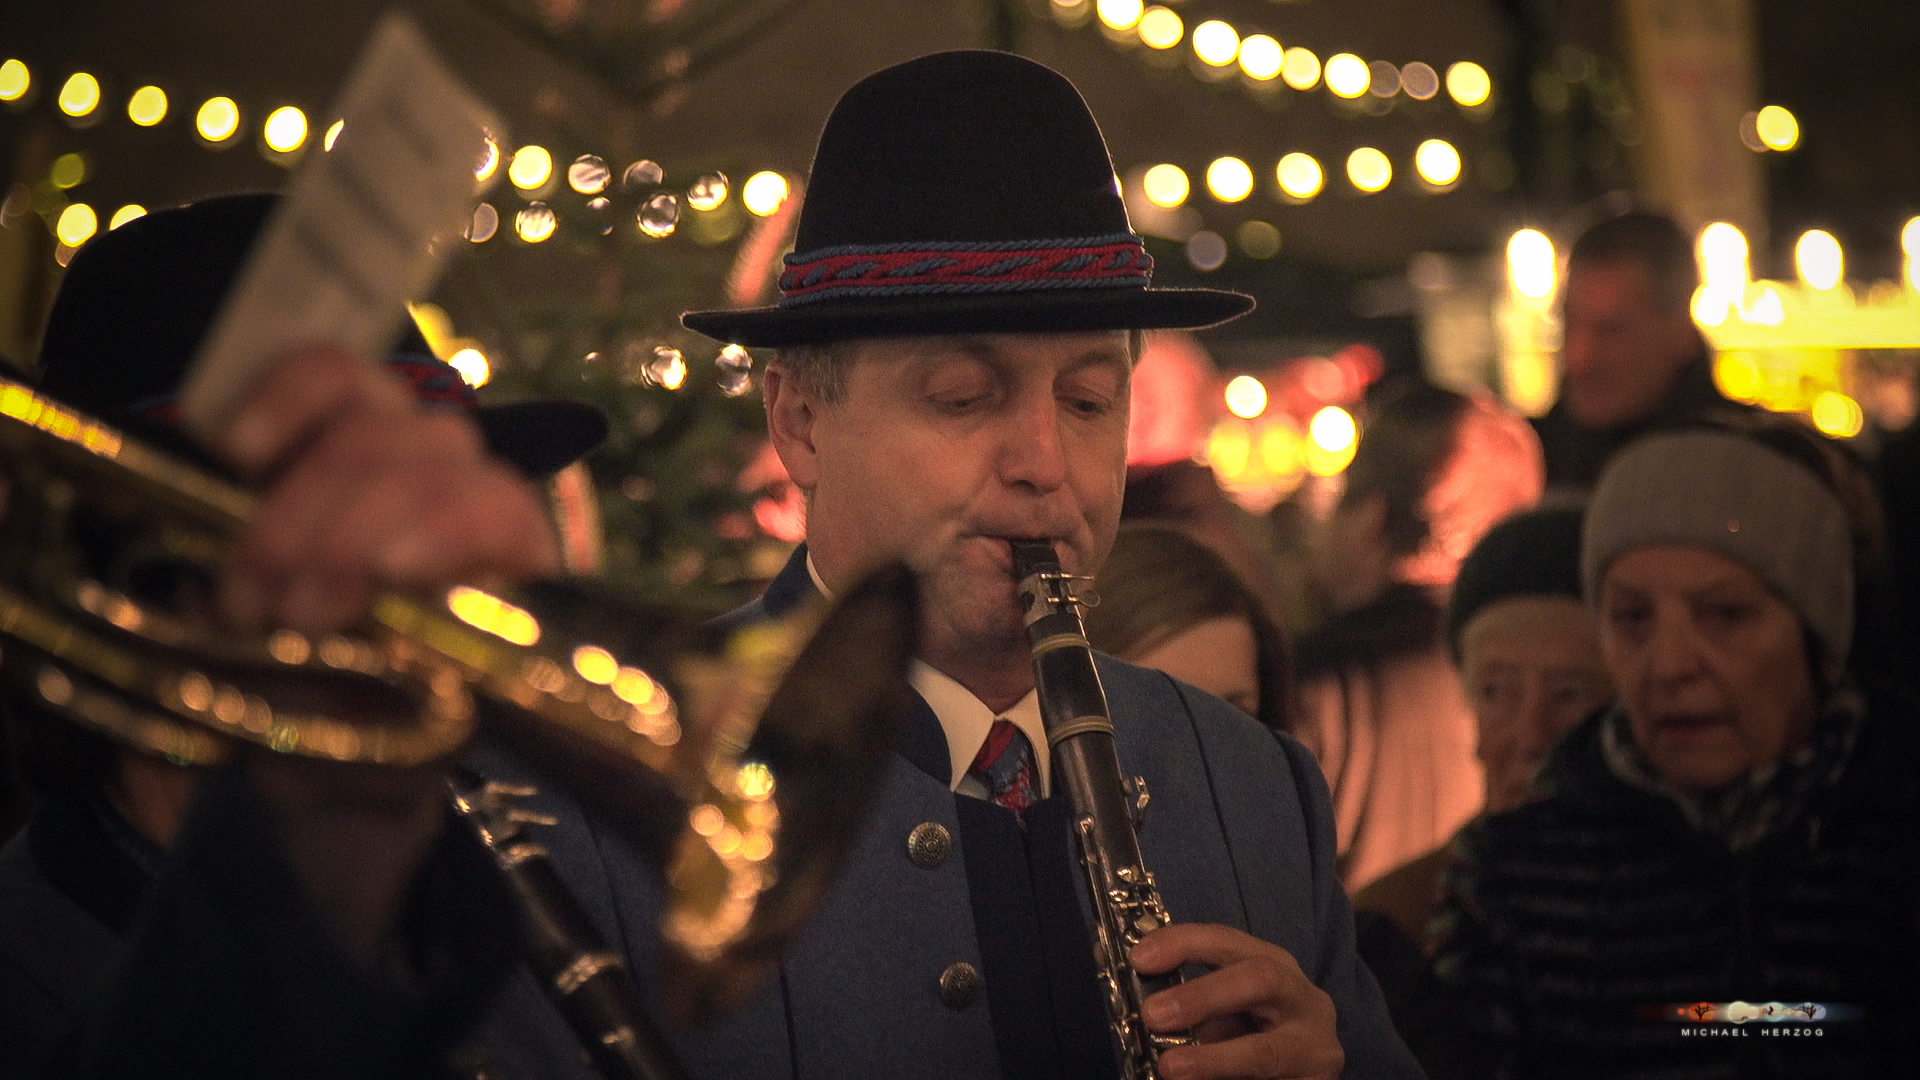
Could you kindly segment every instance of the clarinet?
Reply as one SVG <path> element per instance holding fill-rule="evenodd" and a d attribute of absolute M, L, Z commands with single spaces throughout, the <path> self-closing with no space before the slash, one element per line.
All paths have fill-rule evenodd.
<path fill-rule="evenodd" d="M 529 965 L 580 1041 L 588 1059 L 605 1080 L 687 1080 L 684 1068 L 649 1014 L 620 957 L 596 929 L 551 864 L 546 849 L 526 836 L 526 824 L 554 825 L 554 820 L 514 805 L 535 793 L 532 788 L 483 781 L 466 770 L 458 770 L 451 791 L 454 807 L 469 822 L 496 859 L 518 899 L 529 929 Z"/>
<path fill-rule="evenodd" d="M 1052 778 L 1067 791 L 1095 917 L 1091 928 L 1102 987 L 1106 992 L 1111 1028 L 1119 1046 L 1121 1074 L 1127 1080 L 1159 1080 L 1158 1057 L 1165 1049 L 1195 1043 L 1190 1032 L 1163 1034 L 1149 1031 L 1140 1015 L 1145 997 L 1183 982 L 1178 969 L 1161 975 L 1142 975 L 1131 966 L 1130 951 L 1146 934 L 1171 922 L 1140 852 L 1136 830 L 1148 798 L 1143 778 L 1123 778 L 1114 743 L 1110 713 L 1073 592 L 1074 575 L 1064 574 L 1051 541 L 1017 540 L 1011 542 L 1013 564 L 1034 666 L 1037 694 L 1051 752 Z"/>

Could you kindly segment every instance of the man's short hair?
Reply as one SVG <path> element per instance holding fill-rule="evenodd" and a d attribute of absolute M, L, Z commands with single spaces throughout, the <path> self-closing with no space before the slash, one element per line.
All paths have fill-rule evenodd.
<path fill-rule="evenodd" d="M 786 369 L 795 384 L 811 396 L 826 403 L 836 403 L 844 397 L 853 354 L 850 341 L 835 341 L 784 346 L 776 351 L 774 362 Z M 1144 347 L 1144 331 L 1131 329 L 1128 333 L 1129 360 L 1137 364 Z"/>
<path fill-rule="evenodd" d="M 1655 300 L 1667 312 L 1686 311 L 1699 282 L 1692 244 L 1685 232 L 1669 216 L 1633 211 L 1604 221 L 1590 228 L 1575 241 L 1568 258 L 1569 267 L 1624 262 L 1639 266 L 1649 275 Z"/>

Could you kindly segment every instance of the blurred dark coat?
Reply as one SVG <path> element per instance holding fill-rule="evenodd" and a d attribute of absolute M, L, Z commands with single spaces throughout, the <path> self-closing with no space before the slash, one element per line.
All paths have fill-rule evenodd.
<path fill-rule="evenodd" d="M 1714 383 L 1710 357 L 1704 353 L 1681 369 L 1660 405 L 1645 417 L 1609 428 L 1591 429 L 1576 424 L 1563 400 L 1533 423 L 1545 456 L 1547 489 L 1589 491 L 1612 456 L 1634 439 L 1656 428 L 1692 420 L 1724 410 L 1742 410 L 1748 408 L 1725 397 Z"/>

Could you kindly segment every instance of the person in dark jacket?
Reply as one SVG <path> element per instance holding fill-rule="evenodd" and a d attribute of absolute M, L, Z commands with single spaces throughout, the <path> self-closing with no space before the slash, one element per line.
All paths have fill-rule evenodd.
<path fill-rule="evenodd" d="M 1915 719 L 1908 701 L 1861 658 L 1876 654 L 1859 641 L 1880 631 L 1859 601 L 1872 598 L 1878 548 L 1859 476 L 1830 448 L 1797 429 L 1742 423 L 1651 434 L 1619 454 L 1601 479 L 1585 523 L 1581 571 L 1620 702 L 1585 721 L 1554 751 L 1542 775 L 1543 801 L 1477 822 L 1463 834 L 1440 920 L 1436 973 L 1468 1013 L 1500 1077 L 1866 1077 L 1909 1075 L 1915 1043 L 1910 999 L 1916 968 Z"/>
<path fill-rule="evenodd" d="M 1589 490 L 1609 459 L 1632 439 L 1659 426 L 1737 408 L 1715 386 L 1705 342 L 1691 320 L 1690 301 L 1699 279 L 1688 237 L 1669 217 L 1631 212 L 1598 223 L 1578 238 L 1569 253 L 1563 304 L 1564 336 L 1560 398 L 1547 415 L 1534 422 L 1544 448 L 1549 489 Z"/>

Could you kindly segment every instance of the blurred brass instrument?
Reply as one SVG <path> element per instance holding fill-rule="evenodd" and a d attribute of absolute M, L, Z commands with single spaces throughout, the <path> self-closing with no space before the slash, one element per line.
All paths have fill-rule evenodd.
<path fill-rule="evenodd" d="M 666 1004 L 687 1019 L 737 1004 L 756 987 L 831 883 L 879 784 L 908 695 L 904 675 L 914 642 L 914 589 L 904 568 L 879 572 L 828 609 L 728 633 L 681 612 L 630 604 L 590 581 L 544 581 L 509 592 L 465 585 L 436 596 L 380 595 L 357 633 L 311 640 L 285 629 L 262 639 L 229 633 L 209 616 L 215 567 L 256 509 L 251 493 L 21 385 L 0 380 L 0 481 L 7 491 L 0 523 L 0 690 L 142 750 L 181 764 L 218 765 L 244 744 L 321 759 L 406 766 L 449 760 L 476 732 L 570 789 L 660 866 L 665 882 Z"/>

